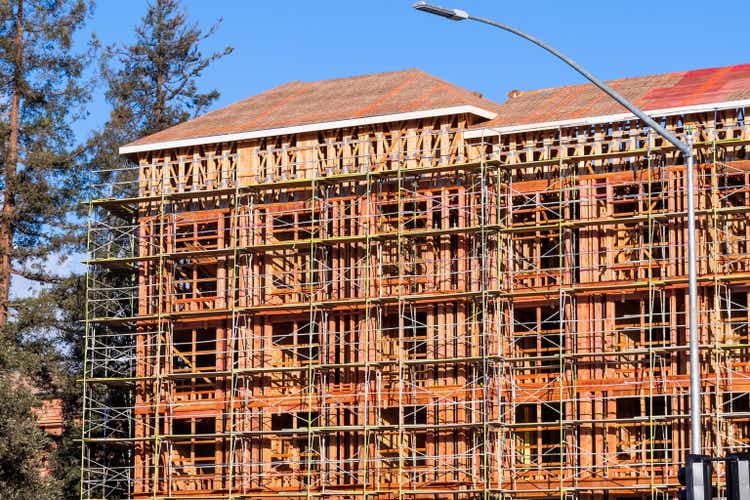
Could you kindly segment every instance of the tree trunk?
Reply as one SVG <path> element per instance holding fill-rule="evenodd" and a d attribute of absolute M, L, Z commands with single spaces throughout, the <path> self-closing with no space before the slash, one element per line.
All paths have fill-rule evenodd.
<path fill-rule="evenodd" d="M 3 195 L 2 217 L 0 219 L 0 329 L 5 327 L 8 320 L 9 298 L 12 275 L 12 263 L 14 228 L 14 221 L 16 209 L 17 179 L 17 165 L 19 158 L 20 87 L 23 73 L 22 65 L 23 53 L 23 0 L 17 0 L 14 64 L 12 86 L 11 108 L 9 118 L 9 132 L 5 162 L 5 187 Z"/>
<path fill-rule="evenodd" d="M 155 62 L 155 70 L 156 74 L 155 81 L 155 100 L 156 104 L 153 110 L 153 119 L 154 129 L 147 132 L 150 134 L 161 130 L 165 127 L 164 123 L 165 102 L 163 69 L 165 53 L 162 31 L 164 23 L 164 16 L 167 5 L 157 1 L 156 10 L 157 8 L 157 27 L 156 32 L 157 36 L 156 49 L 157 60 Z"/>

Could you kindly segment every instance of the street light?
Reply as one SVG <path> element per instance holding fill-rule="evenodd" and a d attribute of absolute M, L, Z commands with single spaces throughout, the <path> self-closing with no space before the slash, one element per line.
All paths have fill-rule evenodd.
<path fill-rule="evenodd" d="M 695 210 L 694 163 L 692 134 L 688 134 L 687 142 L 683 142 L 648 116 L 643 111 L 574 61 L 544 42 L 515 28 L 496 21 L 471 15 L 461 9 L 449 9 L 429 4 L 420 0 L 413 5 L 415 9 L 456 21 L 469 20 L 480 22 L 512 33 L 531 42 L 554 55 L 586 78 L 656 132 L 680 151 L 686 160 L 687 180 L 688 252 L 689 348 L 690 382 L 689 386 L 690 398 L 691 442 L 691 453 L 697 455 L 701 454 L 700 385 L 699 342 L 697 323 L 698 317 L 696 249 L 695 230 Z"/>

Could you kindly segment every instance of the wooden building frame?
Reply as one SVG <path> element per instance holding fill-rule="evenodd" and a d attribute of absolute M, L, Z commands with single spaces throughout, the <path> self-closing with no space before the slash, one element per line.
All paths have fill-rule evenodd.
<path fill-rule="evenodd" d="M 634 120 L 510 133 L 481 128 L 466 115 L 457 115 L 139 153 L 137 164 L 112 174 L 90 205 L 82 499 L 431 498 L 668 498 L 677 490 L 677 470 L 688 450 L 686 310 L 686 220 L 685 169 L 679 152 Z M 750 223 L 750 127 L 741 108 L 663 117 L 663 123 L 678 136 L 695 134 L 703 418 L 705 447 L 715 455 L 748 451 L 750 435 Z M 107 446 L 130 449 L 128 463 L 107 463 Z M 121 401 L 101 400 L 101 384 L 121 388 Z"/>

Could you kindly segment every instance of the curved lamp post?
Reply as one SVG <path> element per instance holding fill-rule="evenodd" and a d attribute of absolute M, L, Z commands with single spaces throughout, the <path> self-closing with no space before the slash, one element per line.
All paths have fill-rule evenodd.
<path fill-rule="evenodd" d="M 694 161 L 692 135 L 688 133 L 687 142 L 683 142 L 651 118 L 642 110 L 578 64 L 553 47 L 538 39 L 515 28 L 493 20 L 472 15 L 460 9 L 449 9 L 429 4 L 420 0 L 413 5 L 415 9 L 456 21 L 470 20 L 486 24 L 506 31 L 525 39 L 547 51 L 561 60 L 595 85 L 674 146 L 682 153 L 686 163 L 687 187 L 688 245 L 689 344 L 690 382 L 689 386 L 690 398 L 689 402 L 691 427 L 691 454 L 701 454 L 700 383 L 699 344 L 697 323 L 698 317 L 696 249 L 695 230 L 695 212 Z"/>

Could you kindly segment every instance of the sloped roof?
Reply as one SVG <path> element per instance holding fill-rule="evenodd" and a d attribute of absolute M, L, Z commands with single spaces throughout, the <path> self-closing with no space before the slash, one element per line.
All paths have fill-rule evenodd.
<path fill-rule="evenodd" d="M 139 146 L 201 138 L 314 124 L 321 124 L 368 117 L 375 117 L 423 111 L 472 106 L 472 111 L 486 119 L 495 116 L 493 111 L 498 104 L 474 93 L 416 69 L 311 82 L 293 81 L 156 133 L 139 139 L 123 147 L 124 151 Z"/>
<path fill-rule="evenodd" d="M 646 111 L 662 110 L 750 99 L 750 63 L 730 66 L 619 79 L 606 82 L 614 89 Z M 625 109 L 592 84 L 581 84 L 522 92 L 515 97 L 510 97 L 497 108 L 498 116 L 492 120 L 482 123 L 481 127 L 509 127 L 553 122 L 627 113 Z"/>
<path fill-rule="evenodd" d="M 488 120 L 475 127 L 514 128 L 533 128 L 558 122 L 585 121 L 591 118 L 627 115 L 627 111 L 591 84 L 572 85 L 522 92 L 500 104 L 416 69 L 312 82 L 293 81 L 157 133 L 139 139 L 121 148 L 121 153 L 224 140 L 236 140 L 249 134 L 276 135 L 282 129 L 289 133 L 351 126 L 358 123 L 375 123 L 421 116 L 437 116 L 467 111 Z M 619 79 L 606 82 L 645 111 L 661 111 L 746 100 L 750 100 L 750 63 L 730 66 Z"/>

